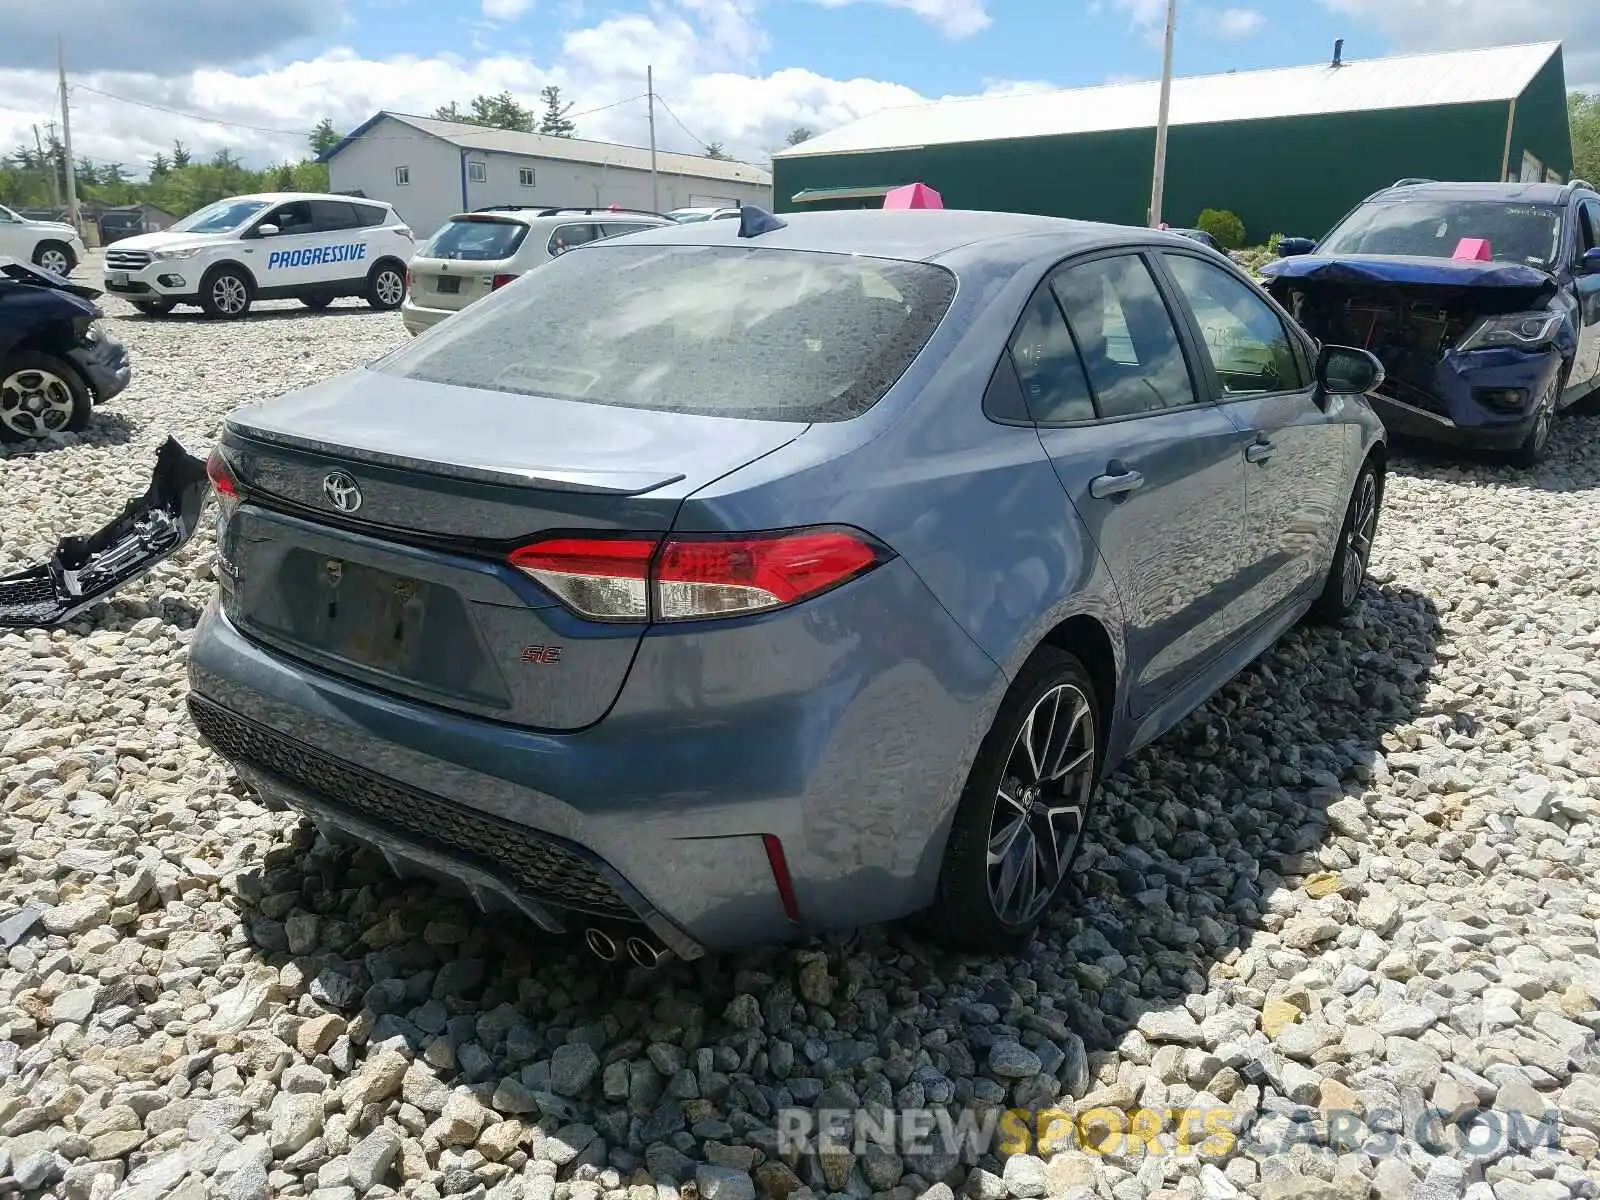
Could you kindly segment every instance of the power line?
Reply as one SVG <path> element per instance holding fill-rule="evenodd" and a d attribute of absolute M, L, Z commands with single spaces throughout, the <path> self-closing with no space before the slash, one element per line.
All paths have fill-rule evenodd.
<path fill-rule="evenodd" d="M 686 135 L 703 149 L 709 149 L 709 144 L 698 137 L 685 126 L 658 91 L 655 98 L 672 119 Z"/>
<path fill-rule="evenodd" d="M 287 129 L 279 127 L 268 127 L 227 120 L 212 116 L 207 116 L 155 103 L 109 93 L 82 83 L 71 84 L 71 90 L 83 90 L 116 101 L 193 120 L 198 122 L 285 136 L 306 137 L 310 131 L 306 129 Z"/>

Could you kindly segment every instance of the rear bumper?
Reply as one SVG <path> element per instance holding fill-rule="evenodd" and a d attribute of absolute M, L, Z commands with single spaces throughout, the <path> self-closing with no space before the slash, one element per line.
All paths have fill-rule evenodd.
<path fill-rule="evenodd" d="M 1557 384 L 1563 360 L 1559 349 L 1531 353 L 1513 350 L 1480 351 L 1462 354 L 1452 351 L 1434 368 L 1431 391 L 1425 396 L 1411 394 L 1407 401 L 1386 393 L 1368 398 L 1392 435 L 1464 449 L 1507 450 L 1520 446 L 1528 436 L 1535 419 L 1536 406 Z M 1515 408 L 1486 404 L 1485 393 L 1519 393 L 1523 401 Z"/>
<path fill-rule="evenodd" d="M 402 307 L 402 320 L 407 330 L 414 335 L 418 334 L 460 311 L 426 307 L 414 303 L 408 296 Z"/>
<path fill-rule="evenodd" d="M 932 897 L 947 828 L 972 757 L 1005 685 L 999 670 L 937 605 L 905 563 L 895 562 L 790 614 L 643 640 L 629 682 L 605 721 L 580 732 L 552 734 L 516 729 L 397 698 L 316 671 L 246 639 L 213 604 L 198 627 L 188 660 L 195 718 L 204 736 L 256 786 L 401 864 L 466 885 L 486 905 L 495 899 L 553 931 L 642 922 L 681 957 L 894 919 L 924 906 Z M 789 919 L 763 836 L 776 837 L 793 882 L 798 921 Z"/>

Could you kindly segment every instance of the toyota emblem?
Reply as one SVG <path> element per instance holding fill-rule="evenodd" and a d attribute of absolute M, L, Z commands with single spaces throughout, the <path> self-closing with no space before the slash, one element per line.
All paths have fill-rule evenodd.
<path fill-rule="evenodd" d="M 326 476 L 323 481 L 323 491 L 327 499 L 335 508 L 344 513 L 354 513 L 359 509 L 363 501 L 362 494 L 355 480 L 345 472 L 335 471 Z"/>

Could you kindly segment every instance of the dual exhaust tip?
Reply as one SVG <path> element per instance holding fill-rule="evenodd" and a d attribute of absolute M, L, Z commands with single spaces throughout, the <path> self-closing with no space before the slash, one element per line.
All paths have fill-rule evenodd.
<path fill-rule="evenodd" d="M 628 937 L 621 945 L 602 929 L 590 928 L 585 932 L 585 942 L 591 953 L 604 962 L 616 962 L 625 953 L 632 962 L 645 969 L 653 969 L 661 965 L 668 957 L 668 951 L 639 936 Z"/>

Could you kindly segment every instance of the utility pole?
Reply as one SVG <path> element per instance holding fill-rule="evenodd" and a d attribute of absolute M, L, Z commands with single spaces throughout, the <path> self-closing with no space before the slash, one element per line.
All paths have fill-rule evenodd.
<path fill-rule="evenodd" d="M 647 65 L 648 120 L 649 125 L 652 203 L 652 211 L 659 211 L 660 206 L 659 201 L 654 110 L 653 67 Z"/>
<path fill-rule="evenodd" d="M 58 34 L 58 67 L 60 86 L 60 99 L 63 123 L 63 143 L 65 162 L 66 201 L 69 221 L 74 229 L 80 229 L 79 214 L 76 196 L 75 179 L 75 164 L 72 148 L 67 80 L 64 63 L 64 52 L 61 39 Z"/>
<path fill-rule="evenodd" d="M 37 124 L 33 125 L 40 168 L 45 172 L 49 185 L 52 209 L 60 208 L 59 182 L 54 162 L 46 156 L 39 132 L 39 128 Z M 46 123 L 51 132 L 52 147 L 54 141 L 52 124 Z"/>
<path fill-rule="evenodd" d="M 1176 0 L 1167 0 L 1163 70 L 1161 82 L 1149 222 L 1150 227 L 1158 229 L 1162 222 L 1162 209 L 1172 75 L 1176 8 Z"/>

